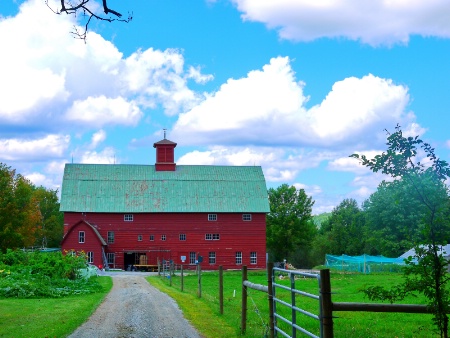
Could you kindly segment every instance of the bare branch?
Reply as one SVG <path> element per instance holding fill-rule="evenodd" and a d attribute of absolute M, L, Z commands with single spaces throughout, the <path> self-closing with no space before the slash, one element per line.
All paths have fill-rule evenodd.
<path fill-rule="evenodd" d="M 117 21 L 128 23 L 132 20 L 132 14 L 129 13 L 127 19 L 122 19 L 122 14 L 114 10 L 109 8 L 107 4 L 107 0 L 102 0 L 103 6 L 103 10 L 106 16 L 99 15 L 94 12 L 88 5 L 90 0 L 60 0 L 61 4 L 61 8 L 55 10 L 49 5 L 48 0 L 45 0 L 46 5 L 56 14 L 60 14 L 64 13 L 76 16 L 80 11 L 83 15 L 88 17 L 88 18 L 84 27 L 84 31 L 81 31 L 75 26 L 73 31 L 71 33 L 76 38 L 86 41 L 87 34 L 89 25 L 92 19 L 93 18 L 98 20 L 110 22 Z M 109 17 L 106 15 L 111 14 L 115 16 L 115 18 Z"/>

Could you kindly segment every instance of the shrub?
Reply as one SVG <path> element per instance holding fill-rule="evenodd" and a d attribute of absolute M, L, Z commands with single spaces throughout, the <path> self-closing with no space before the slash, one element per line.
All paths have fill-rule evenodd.
<path fill-rule="evenodd" d="M 80 273 L 81 269 L 86 268 L 87 265 L 84 253 L 80 253 L 72 255 L 64 255 L 60 252 L 45 253 L 16 251 L 9 250 L 4 254 L 0 254 L 0 297 L 7 298 L 11 297 L 24 298 L 56 298 L 76 294 L 92 293 L 101 290 L 101 288 L 95 277 L 87 278 L 83 278 Z"/>

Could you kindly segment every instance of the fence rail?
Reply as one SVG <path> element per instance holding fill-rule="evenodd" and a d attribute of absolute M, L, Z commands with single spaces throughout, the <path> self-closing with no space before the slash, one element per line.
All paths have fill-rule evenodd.
<path fill-rule="evenodd" d="M 379 312 L 402 313 L 410 313 L 425 314 L 430 312 L 426 305 L 408 304 L 384 304 L 368 303 L 332 302 L 331 282 L 330 269 L 321 270 L 319 274 L 315 274 L 291 270 L 287 270 L 273 267 L 273 263 L 268 263 L 267 274 L 267 285 L 255 284 L 248 280 L 247 271 L 247 266 L 242 266 L 242 279 L 241 332 L 244 336 L 246 329 L 248 288 L 269 294 L 268 295 L 269 319 L 270 338 L 272 338 L 279 334 L 285 337 L 297 338 L 297 331 L 310 337 L 319 337 L 298 325 L 297 318 L 297 314 L 307 316 L 319 322 L 319 327 L 320 337 L 325 338 L 331 338 L 334 336 L 333 323 L 334 313 L 343 311 L 350 312 Z M 300 290 L 296 288 L 295 281 L 295 276 L 300 276 L 317 279 L 319 286 L 319 294 L 317 295 Z M 318 302 L 318 314 L 313 313 L 305 309 L 303 309 L 296 303 L 298 296 L 310 298 Z M 223 313 L 223 272 L 220 266 L 219 273 L 219 285 L 220 313 Z M 276 283 L 276 273 L 287 274 L 289 277 L 290 285 L 285 285 Z M 277 290 L 287 291 L 291 293 L 290 302 L 277 297 Z M 283 317 L 277 310 L 277 306 L 288 307 L 291 311 L 291 315 Z M 278 327 L 277 321 L 288 324 L 292 329 L 290 335 Z M 170 281 L 170 285 L 173 285 L 170 277 L 174 274 L 173 266 L 166 271 L 164 266 L 160 266 L 164 275 L 168 275 Z M 201 297 L 201 270 L 197 266 L 198 284 L 197 296 Z M 181 265 L 181 288 L 183 291 L 183 268 Z"/>

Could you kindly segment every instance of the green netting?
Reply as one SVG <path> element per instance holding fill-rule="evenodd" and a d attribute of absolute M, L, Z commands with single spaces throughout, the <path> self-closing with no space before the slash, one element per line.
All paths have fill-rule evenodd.
<path fill-rule="evenodd" d="M 378 272 L 400 272 L 404 264 L 404 258 L 390 258 L 382 256 L 372 256 L 368 255 L 354 256 L 343 255 L 337 256 L 326 254 L 325 261 L 325 266 L 342 271 L 349 271 L 365 273 Z"/>

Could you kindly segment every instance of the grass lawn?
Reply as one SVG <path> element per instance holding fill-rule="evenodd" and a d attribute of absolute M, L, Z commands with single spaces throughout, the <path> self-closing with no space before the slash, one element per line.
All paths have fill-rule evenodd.
<path fill-rule="evenodd" d="M 169 279 L 165 277 L 147 277 L 150 283 L 169 295 L 177 301 L 185 316 L 205 337 L 236 337 L 240 335 L 241 321 L 241 272 L 231 271 L 224 272 L 224 315 L 219 314 L 218 272 L 202 272 L 202 298 L 198 298 L 197 294 L 198 286 L 198 278 L 191 270 L 189 275 L 184 277 L 184 291 L 181 292 L 181 276 L 172 276 L 172 286 L 169 286 Z M 351 338 L 356 337 L 439 337 L 438 333 L 434 329 L 431 315 L 422 314 L 353 312 L 334 312 L 334 329 L 335 337 Z M 394 273 L 372 274 L 367 275 L 351 273 L 331 273 L 332 300 L 336 302 L 370 302 L 360 290 L 372 285 L 380 285 L 389 286 L 397 284 L 402 278 L 401 274 Z M 246 337 L 263 337 L 267 333 L 269 316 L 267 294 L 262 292 L 249 289 Z M 318 295 L 318 283 L 316 279 L 302 278 L 296 280 L 296 288 L 314 294 Z M 318 302 L 302 296 L 296 295 L 296 306 L 318 315 Z M 319 329 L 318 322 L 297 313 L 297 323 L 319 336 Z M 248 279 L 253 283 L 267 285 L 266 271 L 248 271 Z M 290 293 L 277 288 L 277 297 L 290 303 Z M 411 297 L 402 302 L 412 304 L 424 304 L 424 299 L 419 297 Z M 277 312 L 290 319 L 290 309 L 277 305 Z M 290 329 L 279 320 L 280 327 L 292 336 Z M 278 284 L 290 285 L 289 280 L 276 280 Z M 297 337 L 306 336 L 297 331 Z"/>
<path fill-rule="evenodd" d="M 109 277 L 98 277 L 100 284 L 104 287 L 104 292 L 84 295 L 53 299 L 16 299 L 12 298 L 0 299 L 0 337 L 65 337 L 71 333 L 86 320 L 95 310 L 110 290 L 112 286 L 112 279 Z"/>

